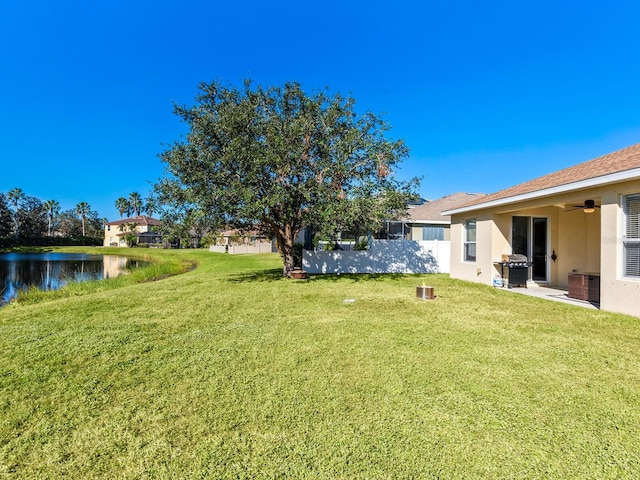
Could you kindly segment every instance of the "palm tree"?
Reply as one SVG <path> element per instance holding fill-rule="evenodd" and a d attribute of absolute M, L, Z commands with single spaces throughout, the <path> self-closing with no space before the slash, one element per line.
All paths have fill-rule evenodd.
<path fill-rule="evenodd" d="M 150 216 L 154 215 L 152 214 L 157 211 L 157 204 L 155 199 L 151 196 L 147 198 L 146 203 L 144 208 L 146 212 L 149 216 Z"/>
<path fill-rule="evenodd" d="M 19 188 L 14 188 L 8 192 L 7 197 L 9 201 L 13 204 L 14 208 L 15 235 L 17 239 L 19 233 L 19 222 L 18 215 L 20 202 L 25 198 L 24 192 Z"/>
<path fill-rule="evenodd" d="M 121 218 L 123 217 L 125 213 L 126 213 L 128 217 L 131 213 L 131 205 L 128 199 L 124 197 L 119 197 L 115 202 L 115 206 L 118 211 L 119 211 Z"/>
<path fill-rule="evenodd" d="M 137 232 L 137 228 L 139 224 L 135 222 L 130 222 L 128 223 L 122 224 L 119 228 L 122 233 L 123 231 L 123 238 L 125 242 L 128 247 L 132 247 L 136 245 L 138 238 Z"/>
<path fill-rule="evenodd" d="M 85 221 L 86 217 L 90 212 L 90 205 L 86 202 L 81 202 L 76 205 L 76 213 L 81 216 L 82 222 L 82 236 L 85 236 Z"/>
<path fill-rule="evenodd" d="M 142 198 L 140 194 L 136 192 L 132 192 L 129 197 L 129 202 L 131 209 L 136 216 L 139 216 L 141 212 L 142 206 Z"/>
<path fill-rule="evenodd" d="M 60 209 L 60 203 L 55 200 L 49 200 L 44 202 L 44 206 L 47 211 L 48 219 L 48 236 L 51 237 L 51 229 L 53 220 L 55 216 L 59 213 Z"/>

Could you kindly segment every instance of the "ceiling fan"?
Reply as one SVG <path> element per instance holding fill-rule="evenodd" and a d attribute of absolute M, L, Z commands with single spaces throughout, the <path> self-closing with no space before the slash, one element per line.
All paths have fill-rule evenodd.
<path fill-rule="evenodd" d="M 594 213 L 596 208 L 601 208 L 600 206 L 596 205 L 595 206 L 595 201 L 591 199 L 585 201 L 583 205 L 573 205 L 573 208 L 572 208 L 566 211 L 578 210 L 576 209 L 582 209 L 584 213 L 591 214 L 589 213 Z"/>

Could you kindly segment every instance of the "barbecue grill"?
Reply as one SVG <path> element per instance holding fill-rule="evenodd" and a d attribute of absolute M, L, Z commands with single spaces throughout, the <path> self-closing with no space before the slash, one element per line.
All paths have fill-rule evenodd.
<path fill-rule="evenodd" d="M 505 268 L 507 272 L 508 284 L 508 288 L 518 285 L 527 287 L 528 273 L 528 268 L 534 265 L 533 263 L 528 261 L 527 255 L 517 254 L 511 255 L 503 255 L 503 260 L 500 262 L 496 262 L 496 264 L 501 266 L 502 270 L 502 277 L 505 278 Z"/>

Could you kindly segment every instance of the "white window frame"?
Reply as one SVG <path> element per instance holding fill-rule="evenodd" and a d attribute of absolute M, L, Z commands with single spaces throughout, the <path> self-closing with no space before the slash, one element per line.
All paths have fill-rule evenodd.
<path fill-rule="evenodd" d="M 470 218 L 465 220 L 463 226 L 463 261 L 473 263 L 477 261 L 477 218 Z M 470 239 L 469 233 L 473 230 L 473 239 Z M 471 246 L 473 250 L 473 256 L 469 252 Z M 470 225 L 473 222 L 473 227 L 471 230 Z"/>
<path fill-rule="evenodd" d="M 621 245 L 622 243 L 622 277 L 626 279 L 640 280 L 640 193 L 636 193 L 622 196 L 622 214 L 623 216 Z"/>

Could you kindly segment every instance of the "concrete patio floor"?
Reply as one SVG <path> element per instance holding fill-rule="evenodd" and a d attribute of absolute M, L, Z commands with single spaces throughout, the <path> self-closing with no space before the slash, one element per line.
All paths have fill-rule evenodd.
<path fill-rule="evenodd" d="M 599 304 L 568 297 L 568 291 L 539 285 L 529 282 L 526 288 L 522 287 L 504 288 L 503 289 L 510 292 L 517 293 L 559 302 L 566 303 L 586 308 L 599 310 L 600 308 Z"/>

